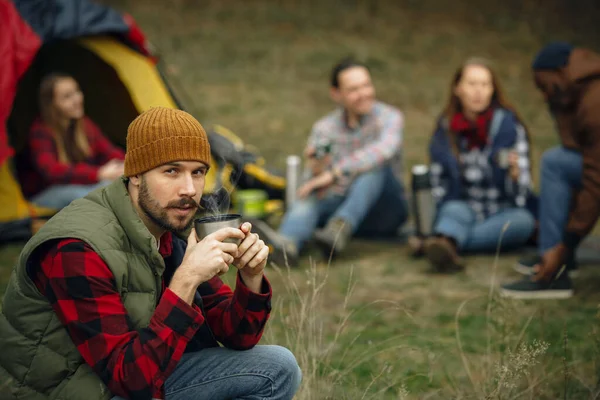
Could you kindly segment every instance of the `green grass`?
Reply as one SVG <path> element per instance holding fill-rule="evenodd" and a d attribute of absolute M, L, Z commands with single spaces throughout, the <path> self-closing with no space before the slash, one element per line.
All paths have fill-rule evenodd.
<path fill-rule="evenodd" d="M 536 50 L 548 39 L 565 39 L 598 49 L 598 5 L 591 0 L 577 2 L 508 0 L 501 5 L 479 2 L 404 1 L 224 0 L 217 2 L 107 0 L 103 1 L 133 15 L 161 54 L 172 85 L 190 110 L 204 123 L 217 122 L 235 131 L 249 144 L 258 145 L 271 164 L 281 169 L 287 154 L 300 153 L 313 122 L 334 107 L 328 96 L 327 80 L 330 68 L 341 57 L 352 53 L 370 64 L 379 98 L 402 109 L 406 118 L 404 149 L 406 166 L 427 160 L 426 147 L 436 118 L 447 97 L 450 76 L 463 59 L 473 55 L 488 56 L 496 66 L 507 93 L 528 124 L 534 141 L 534 162 L 537 166 L 542 152 L 558 142 L 551 119 L 531 79 L 529 65 Z M 566 301 L 519 302 L 499 300 L 489 288 L 517 277 L 510 268 L 517 254 L 502 255 L 495 269 L 494 256 L 470 257 L 467 272 L 449 276 L 430 273 L 426 263 L 408 258 L 402 245 L 356 242 L 350 254 L 328 267 L 325 262 L 304 260 L 298 271 L 268 271 L 274 290 L 274 311 L 263 342 L 287 345 L 294 351 L 304 371 L 304 382 L 299 399 L 438 399 L 461 398 L 580 399 L 595 398 L 600 369 L 598 323 L 600 275 L 589 267 L 575 282 L 577 297 Z M 19 245 L 0 248 L 0 292 L 4 287 L 19 250 Z M 511 360 L 508 350 L 538 340 L 549 343 L 546 352 L 533 358 L 524 350 Z M 496 373 L 498 362 L 517 376 Z M 231 272 L 225 278 L 233 284 Z"/>
<path fill-rule="evenodd" d="M 318 373 L 325 382 L 331 382 L 341 375 L 330 398 L 342 398 L 348 389 L 347 398 L 355 398 L 369 387 L 366 398 L 384 398 L 377 392 L 391 386 L 387 391 L 391 399 L 402 384 L 417 398 L 482 398 L 496 387 L 496 366 L 507 354 L 508 349 L 516 350 L 520 344 L 531 344 L 536 340 L 548 343 L 549 347 L 530 371 L 529 382 L 524 374 L 511 379 L 517 389 L 494 398 L 513 398 L 517 393 L 530 387 L 533 398 L 556 398 L 563 394 L 566 368 L 568 379 L 569 398 L 592 398 L 596 384 L 598 353 L 596 345 L 597 306 L 600 295 L 578 297 L 567 301 L 521 302 L 500 299 L 494 294 L 489 298 L 493 260 L 487 256 L 471 260 L 467 273 L 450 276 L 431 274 L 423 263 L 413 261 L 397 249 L 383 247 L 351 255 L 328 268 L 322 265 L 313 270 L 292 271 L 290 276 L 269 272 L 279 302 L 266 335 L 267 342 L 287 344 L 303 357 L 312 353 L 311 335 L 321 336 Z M 578 292 L 595 292 L 599 279 L 589 268 L 576 283 Z M 515 256 L 501 258 L 497 267 L 497 281 L 507 281 L 516 276 L 509 271 Z M 303 392 L 304 398 L 317 398 L 327 384 L 311 382 L 311 391 Z M 327 272 L 327 277 L 323 288 L 315 301 L 311 288 L 313 279 L 319 280 Z M 302 306 L 306 304 L 312 315 L 301 323 L 296 319 Z M 291 284 L 299 285 L 298 293 L 285 293 Z M 465 364 L 470 369 L 473 383 L 469 379 Z M 349 296 L 345 289 L 354 287 Z M 385 262 L 396 267 L 394 272 Z M 516 362 L 509 363 L 517 371 Z M 568 340 L 566 351 L 564 343 L 565 336 Z"/>

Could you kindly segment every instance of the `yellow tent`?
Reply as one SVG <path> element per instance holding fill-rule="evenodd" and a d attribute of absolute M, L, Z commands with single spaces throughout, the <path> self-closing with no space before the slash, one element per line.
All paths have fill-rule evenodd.
<path fill-rule="evenodd" d="M 8 126 L 10 143 L 18 155 L 25 146 L 30 125 L 34 118 L 38 115 L 37 98 L 39 83 L 42 77 L 51 71 L 60 71 L 72 75 L 80 84 L 85 95 L 86 113 L 113 142 L 124 147 L 127 128 L 130 122 L 140 113 L 154 106 L 180 108 L 152 59 L 133 50 L 121 42 L 110 37 L 88 37 L 78 39 L 47 44 L 40 49 L 33 63 L 19 83 L 17 92 Z M 24 198 L 19 184 L 15 178 L 13 161 L 9 159 L 0 166 L 0 225 L 0 231 L 2 226 L 12 228 L 8 223 L 26 219 L 52 216 L 57 211 L 33 206 Z M 213 161 L 207 179 L 205 192 L 209 192 L 222 185 L 231 191 L 229 176 L 231 170 L 227 168 L 217 168 Z M 4 235 L 0 232 L 0 241 Z"/>

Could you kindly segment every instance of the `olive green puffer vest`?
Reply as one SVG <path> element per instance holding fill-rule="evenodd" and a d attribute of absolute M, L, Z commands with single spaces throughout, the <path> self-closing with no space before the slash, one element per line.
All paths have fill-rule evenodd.
<path fill-rule="evenodd" d="M 108 399 L 112 397 L 105 385 L 84 361 L 45 297 L 41 295 L 29 277 L 38 264 L 35 250 L 47 241 L 67 237 L 80 239 L 88 243 L 108 265 L 115 277 L 117 286 L 127 311 L 136 329 L 148 326 L 160 295 L 162 275 L 166 264 L 156 248 L 156 242 L 136 213 L 123 180 L 117 180 L 112 184 L 74 202 L 55 216 L 27 243 L 12 274 L 4 297 L 0 319 L 0 399 L 38 399 L 85 400 Z"/>

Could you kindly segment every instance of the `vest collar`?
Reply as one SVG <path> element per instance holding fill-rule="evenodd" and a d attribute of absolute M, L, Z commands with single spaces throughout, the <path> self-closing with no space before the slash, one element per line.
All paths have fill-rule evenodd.
<path fill-rule="evenodd" d="M 164 261 L 157 248 L 156 240 L 144 224 L 135 209 L 128 191 L 127 186 L 128 179 L 124 177 L 116 180 L 102 190 L 102 195 L 114 214 L 134 247 L 135 247 L 143 253 L 150 255 L 152 259 L 156 261 L 164 268 Z"/>

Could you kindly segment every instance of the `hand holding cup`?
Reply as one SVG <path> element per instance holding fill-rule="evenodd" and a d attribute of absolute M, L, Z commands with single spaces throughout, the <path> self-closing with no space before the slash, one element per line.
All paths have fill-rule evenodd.
<path fill-rule="evenodd" d="M 246 236 L 239 246 L 233 265 L 245 274 L 254 276 L 261 275 L 267 261 L 269 253 L 269 247 L 259 238 L 258 234 L 251 232 L 252 225 L 248 222 L 245 222 L 240 228 Z"/>
<path fill-rule="evenodd" d="M 172 291 L 189 304 L 192 303 L 196 289 L 201 284 L 208 281 L 218 275 L 222 275 L 228 271 L 229 265 L 233 263 L 238 251 L 238 245 L 235 243 L 230 243 L 224 242 L 228 239 L 235 241 L 244 239 L 244 233 L 239 228 L 225 227 L 207 235 L 198 241 L 195 230 L 189 233 L 186 251 L 182 262 L 175 272 L 169 287 Z"/>
<path fill-rule="evenodd" d="M 238 269 L 245 284 L 254 292 L 260 292 L 262 280 L 263 271 L 267 263 L 269 252 L 269 248 L 255 233 L 251 232 L 252 226 L 248 221 L 242 224 L 240 215 L 234 214 L 227 214 L 227 215 L 203 218 L 195 220 L 195 230 L 199 238 L 207 238 L 218 233 L 231 230 L 236 231 L 236 235 L 223 236 L 222 241 L 230 245 L 235 245 L 235 252 L 229 253 L 232 257 L 227 263 L 233 265 Z M 227 271 L 228 267 L 222 269 L 219 275 Z"/>

